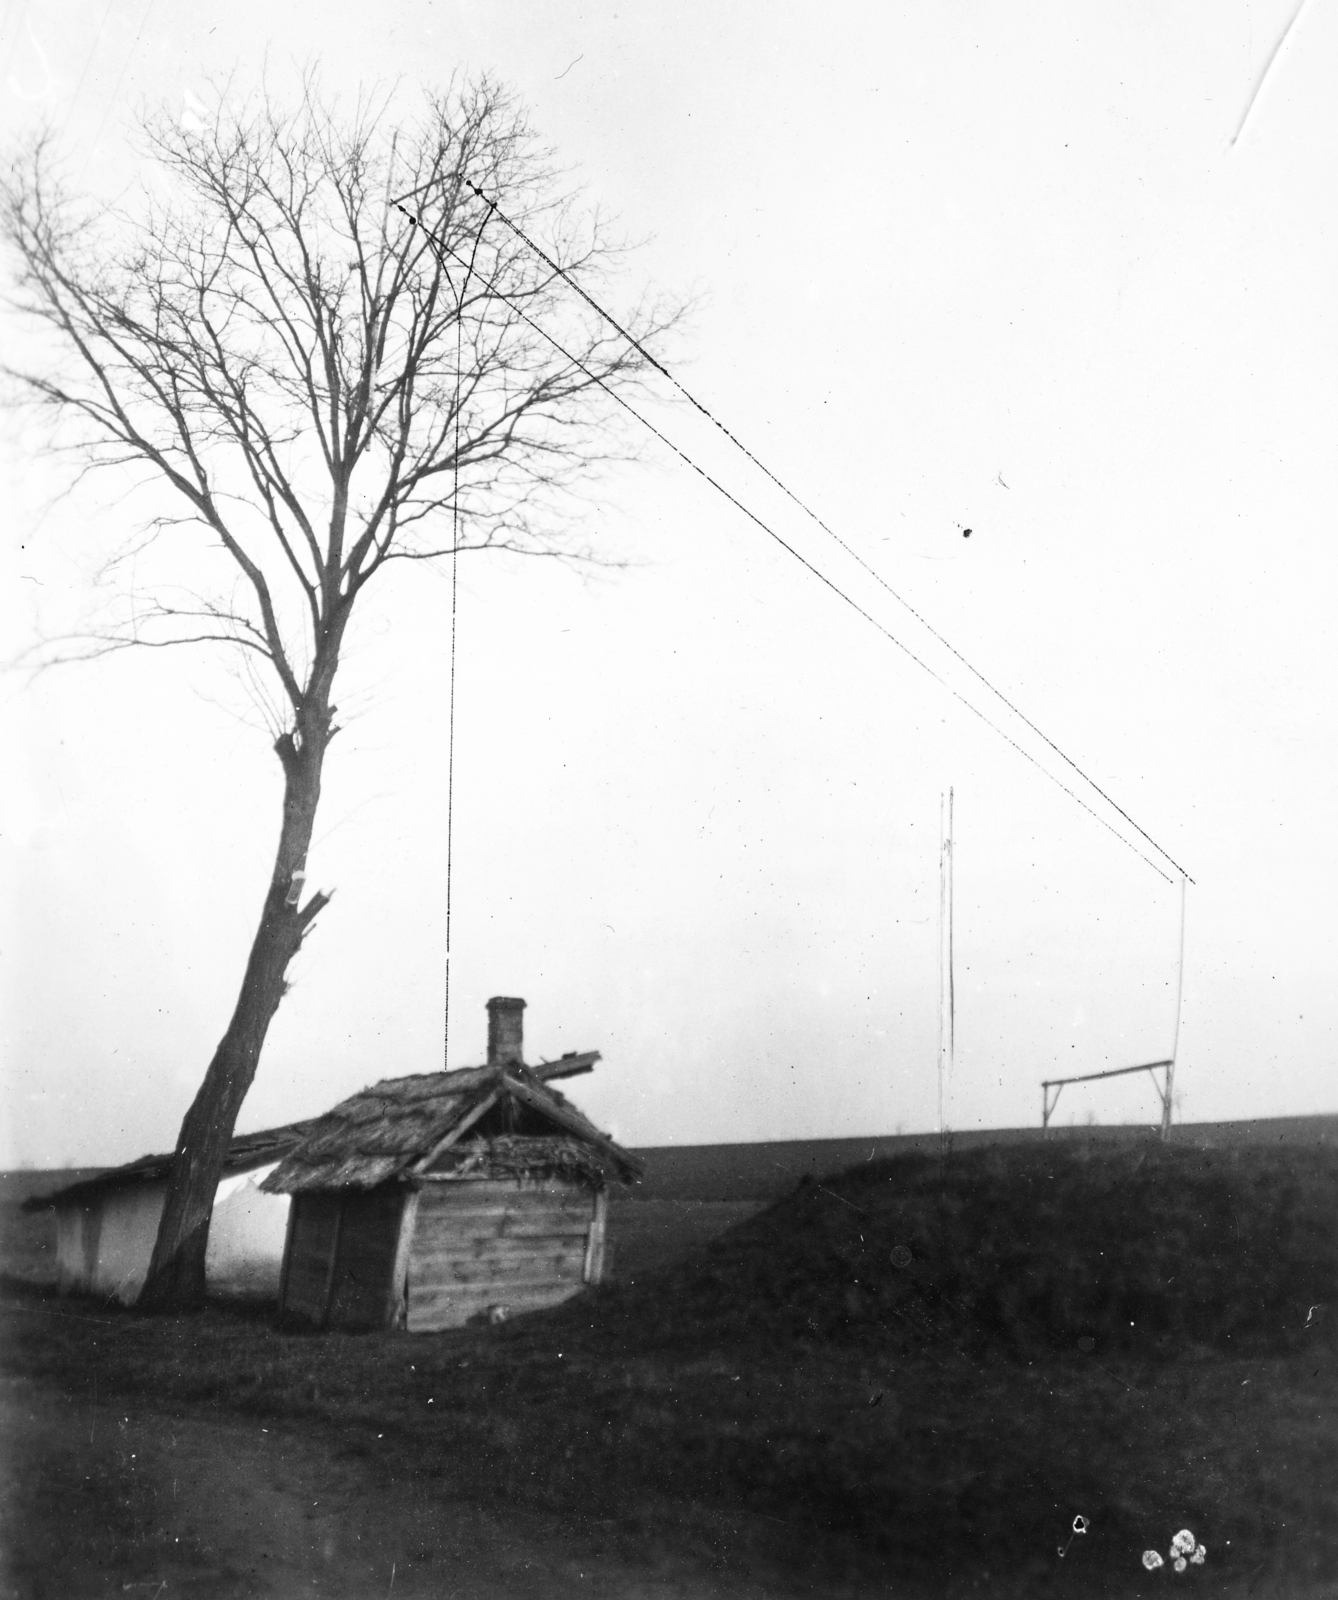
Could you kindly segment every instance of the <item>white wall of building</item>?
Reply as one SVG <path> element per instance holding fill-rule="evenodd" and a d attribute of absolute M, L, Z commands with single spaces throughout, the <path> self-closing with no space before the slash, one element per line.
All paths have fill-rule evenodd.
<path fill-rule="evenodd" d="M 206 1281 L 210 1293 L 225 1296 L 267 1297 L 277 1301 L 290 1202 L 290 1196 L 263 1193 L 257 1186 L 278 1164 L 274 1164 L 223 1180 L 217 1189 L 206 1256 Z"/>
<path fill-rule="evenodd" d="M 62 1291 L 96 1294 L 129 1305 L 135 1301 L 145 1281 L 168 1187 L 164 1180 L 107 1189 L 85 1200 L 57 1206 L 57 1266 Z M 257 1185 L 273 1169 L 272 1165 L 223 1179 L 217 1188 L 206 1256 L 207 1291 L 218 1296 L 277 1297 L 290 1197 L 262 1193 Z"/>

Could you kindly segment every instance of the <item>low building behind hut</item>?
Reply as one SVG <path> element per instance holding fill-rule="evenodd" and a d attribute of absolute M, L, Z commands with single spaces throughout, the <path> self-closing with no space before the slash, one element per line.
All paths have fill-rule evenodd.
<path fill-rule="evenodd" d="M 150 1155 L 25 1203 L 25 1210 L 51 1209 L 55 1212 L 57 1285 L 61 1293 L 87 1293 L 133 1305 L 145 1282 L 165 1202 L 174 1156 Z M 305 1123 L 234 1137 L 215 1194 L 206 1253 L 206 1292 L 217 1298 L 277 1299 L 290 1206 L 288 1196 L 262 1190 L 260 1184 L 300 1139 Z"/>
<path fill-rule="evenodd" d="M 635 1180 L 640 1163 L 596 1128 L 550 1084 L 590 1070 L 599 1058 L 595 1051 L 529 1067 L 522 1062 L 522 999 L 490 999 L 486 1066 L 385 1080 L 350 1098 L 311 1124 L 307 1134 L 264 1181 L 265 1191 L 293 1195 L 280 1294 L 281 1315 L 313 1326 L 349 1329 L 394 1328 L 423 1333 L 460 1326 L 478 1315 L 500 1317 L 557 1304 L 603 1276 L 607 1185 Z"/>

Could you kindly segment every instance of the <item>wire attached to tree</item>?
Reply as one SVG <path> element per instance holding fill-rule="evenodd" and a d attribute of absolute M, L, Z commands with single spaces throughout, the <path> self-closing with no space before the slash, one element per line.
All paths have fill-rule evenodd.
<path fill-rule="evenodd" d="M 486 280 L 488 289 L 563 356 L 607 393 L 671 451 L 859 615 L 870 624 L 1073 801 L 1169 884 L 1175 881 L 1145 853 L 960 692 L 876 618 L 660 430 L 649 419 L 563 345 L 549 331 L 529 315 L 492 280 Z M 429 231 L 419 218 L 397 203 L 397 208 L 420 228 L 436 247 L 464 264 L 464 258 Z"/>
<path fill-rule="evenodd" d="M 1184 877 L 1190 876 L 1148 832 L 975 666 L 839 534 L 783 482 L 660 361 L 585 290 L 583 286 L 473 183 L 468 183 L 473 192 L 494 210 L 501 221 L 558 275 L 652 367 L 658 372 L 811 520 L 837 544 L 1013 713 L 1077 774 Z"/>

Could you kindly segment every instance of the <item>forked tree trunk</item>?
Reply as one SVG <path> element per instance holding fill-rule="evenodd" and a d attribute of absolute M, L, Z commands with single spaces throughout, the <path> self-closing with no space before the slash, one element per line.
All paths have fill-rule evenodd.
<path fill-rule="evenodd" d="M 145 1309 L 188 1308 L 201 1304 L 205 1294 L 205 1257 L 213 1202 L 239 1110 L 253 1080 L 268 1027 L 287 988 L 286 971 L 305 934 L 329 897 L 319 892 L 299 908 L 301 881 L 319 800 L 323 761 L 331 734 L 329 708 L 304 708 L 294 733 L 281 736 L 274 746 L 284 769 L 284 810 L 275 866 L 233 1014 L 179 1133 L 173 1170 L 146 1282 L 136 1304 Z"/>

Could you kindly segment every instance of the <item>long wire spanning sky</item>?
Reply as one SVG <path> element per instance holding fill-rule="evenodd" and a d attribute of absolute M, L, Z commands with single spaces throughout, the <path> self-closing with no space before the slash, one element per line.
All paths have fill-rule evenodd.
<path fill-rule="evenodd" d="M 1335 376 L 1332 80 L 1338 9 L 1312 3 L 1132 11 L 767 7 L 457 6 L 236 8 L 223 18 L 135 3 L 26 3 L 8 9 L 0 38 L 5 132 L 52 120 L 84 184 L 111 197 L 135 180 L 126 119 L 141 100 L 204 114 L 220 72 L 291 88 L 314 51 L 335 88 L 488 68 L 515 87 L 563 161 L 637 238 L 636 274 L 703 299 L 675 372 L 839 536 L 1191 871 L 1178 1114 L 1203 1119 L 1334 1109 L 1333 893 Z M 959 1128 L 1039 1121 L 1039 1079 L 1161 1057 L 1173 1036 L 1178 894 L 652 440 L 641 462 L 609 472 L 590 508 L 590 533 L 620 566 L 584 579 L 542 563 L 461 563 L 451 1050 L 461 1065 L 481 1055 L 486 996 L 524 994 L 531 1054 L 599 1047 L 606 1060 L 581 1086 L 582 1106 L 632 1144 L 912 1131 L 935 1120 L 939 794 L 956 790 L 957 1057 L 947 1116 Z M 169 1145 L 230 1008 L 273 851 L 278 768 L 226 664 L 206 656 L 113 660 L 4 685 L 5 746 L 22 757 L 7 810 L 6 1164 L 112 1161 Z M 352 641 L 309 882 L 337 893 L 298 964 L 240 1126 L 306 1116 L 380 1076 L 441 1065 L 448 580 L 419 572 L 375 601 Z M 110 483 L 52 504 L 60 477 L 12 427 L 5 439 L 7 638 L 77 615 L 108 542 L 135 529 L 136 506 Z M 850 559 L 687 407 L 662 404 L 655 424 L 968 695 L 985 692 Z M 1152 1090 L 1133 1078 L 1067 1090 L 1060 1118 L 1156 1119 Z"/>
<path fill-rule="evenodd" d="M 777 489 L 838 545 L 854 562 L 922 626 L 953 659 L 965 667 L 990 698 L 1012 714 L 1002 720 L 1011 724 L 1015 718 L 1077 777 L 1082 792 L 1077 792 L 1034 756 L 974 701 L 957 689 L 860 603 L 822 568 L 781 537 L 747 502 L 734 494 L 632 404 L 606 384 L 599 384 L 636 422 L 791 557 L 834 596 L 943 687 L 1053 783 L 1102 827 L 1124 842 L 1169 883 L 1165 868 L 1172 868 L 1187 886 L 1192 881 L 1186 871 L 1131 815 L 1052 740 L 905 599 L 879 573 L 809 507 L 719 419 L 614 317 L 610 311 L 589 293 L 528 234 L 493 203 L 491 214 L 506 226 L 632 348 L 642 355 L 665 379 Z M 528 316 L 516 302 L 507 300 L 513 311 L 567 359 L 575 359 L 544 324 Z M 448 254 L 456 257 L 468 280 L 473 262 L 448 249 L 428 226 L 428 234 L 445 268 Z M 459 575 L 452 566 L 453 615 Z M 1132 831 L 1127 835 L 1114 825 L 1110 811 Z M 425 226 L 416 215 L 396 206 L 417 226 Z M 943 829 L 942 850 L 951 851 L 951 840 Z M 469 185 L 482 200 L 490 199 L 476 184 Z M 1156 857 L 1145 854 L 1138 841 L 1150 846 Z M 581 370 L 591 377 L 590 369 L 578 361 Z M 450 849 L 450 828 L 448 820 L 448 873 Z M 963 528 L 963 538 L 969 538 L 972 530 Z M 1096 801 L 1105 802 L 1101 809 L 1093 808 Z M 451 544 L 458 547 L 459 539 L 455 535 Z M 946 928 L 948 915 L 945 901 L 944 917 Z"/>

